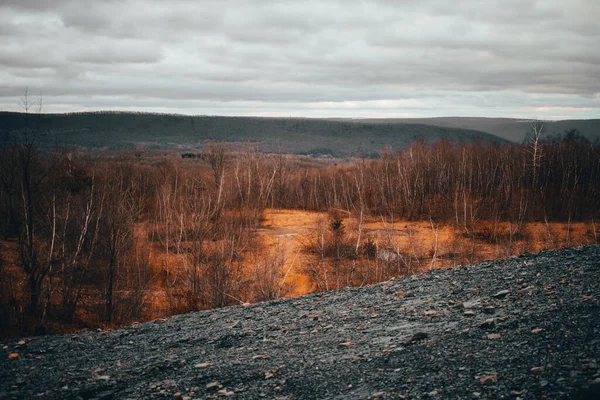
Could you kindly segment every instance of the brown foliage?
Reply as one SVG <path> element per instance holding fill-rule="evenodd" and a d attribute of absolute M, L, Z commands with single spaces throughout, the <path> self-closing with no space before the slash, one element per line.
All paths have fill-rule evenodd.
<path fill-rule="evenodd" d="M 260 224 L 265 207 L 284 207 L 330 212 L 330 219 L 321 221 L 310 234 L 303 248 L 310 256 L 302 270 L 311 277 L 318 291 L 358 286 L 421 270 L 437 260 L 477 261 L 478 245 L 494 244 L 503 255 L 514 254 L 517 245 L 529 236 L 527 221 L 543 221 L 548 244 L 559 243 L 551 221 L 598 221 L 600 204 L 600 147 L 575 139 L 522 145 L 458 144 L 443 141 L 431 146 L 420 142 L 398 152 L 383 152 L 378 160 L 359 159 L 332 165 L 292 156 L 263 154 L 250 147 L 234 153 L 221 143 L 209 143 L 198 158 L 181 158 L 162 154 L 143 158 L 112 154 L 108 157 L 65 152 L 40 153 L 30 141 L 2 147 L 0 158 L 0 255 L 0 328 L 32 333 L 35 327 L 82 323 L 88 326 L 111 326 L 157 315 L 277 298 L 284 295 L 286 274 L 282 248 L 273 250 L 259 242 L 255 233 Z M 366 217 L 390 221 L 429 221 L 436 236 L 436 245 L 428 249 L 418 243 L 410 226 L 405 230 L 409 245 L 401 248 L 389 240 L 372 241 L 363 225 Z M 454 225 L 454 246 L 442 254 L 437 247 L 437 228 L 442 223 Z M 597 242 L 597 225 L 588 232 L 589 239 Z"/>

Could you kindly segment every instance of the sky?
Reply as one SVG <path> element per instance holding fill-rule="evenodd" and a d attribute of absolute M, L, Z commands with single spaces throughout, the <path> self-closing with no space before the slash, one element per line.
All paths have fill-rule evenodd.
<path fill-rule="evenodd" d="M 217 0 L 122 1 L 0 0 L 0 110 L 23 110 L 22 98 L 26 89 L 30 105 L 42 98 L 42 112 L 69 112 L 107 110 L 162 112 L 201 115 L 234 115 L 361 118 L 463 116 L 557 119 L 600 117 L 600 0 L 408 0 L 336 1 Z"/>

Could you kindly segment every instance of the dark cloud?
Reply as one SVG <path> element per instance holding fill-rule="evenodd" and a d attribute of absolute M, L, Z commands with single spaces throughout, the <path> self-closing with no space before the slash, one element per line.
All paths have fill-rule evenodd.
<path fill-rule="evenodd" d="M 329 0 L 307 1 L 180 0 L 76 1 L 4 0 L 0 5 L 0 109 L 18 109 L 18 97 L 25 87 L 44 92 L 46 111 L 69 111 L 83 109 L 142 109 L 167 112 L 273 115 L 340 116 L 391 116 L 480 115 L 531 117 L 600 117 L 600 57 L 594 49 L 600 41 L 600 3 L 594 0 L 553 0 L 427 1 L 353 1 Z"/>

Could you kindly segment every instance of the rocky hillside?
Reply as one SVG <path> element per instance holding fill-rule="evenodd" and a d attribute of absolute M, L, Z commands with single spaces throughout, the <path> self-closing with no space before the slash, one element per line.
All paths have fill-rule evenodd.
<path fill-rule="evenodd" d="M 75 335 L 38 337 L 0 344 L 0 398 L 13 399 L 39 398 L 72 399 L 198 399 L 228 397 L 243 399 L 347 399 L 430 398 L 599 399 L 600 393 L 600 245 L 516 257 L 403 278 L 368 287 L 309 295 L 299 298 L 199 312 L 103 332 L 83 332 Z"/>

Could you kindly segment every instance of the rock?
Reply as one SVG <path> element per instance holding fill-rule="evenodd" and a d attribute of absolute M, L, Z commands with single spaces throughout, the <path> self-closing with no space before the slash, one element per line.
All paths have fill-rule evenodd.
<path fill-rule="evenodd" d="M 466 317 L 474 317 L 476 315 L 474 311 L 470 310 L 467 310 L 463 312 L 463 315 Z"/>
<path fill-rule="evenodd" d="M 8 359 L 15 359 L 19 358 L 19 354 L 17 353 L 11 353 L 8 355 Z"/>
<path fill-rule="evenodd" d="M 405 344 L 408 345 L 416 343 L 416 342 L 424 340 L 428 338 L 429 337 L 428 333 L 424 332 L 417 332 L 406 341 Z"/>
<path fill-rule="evenodd" d="M 598 369 L 597 362 L 596 364 L 595 360 L 591 360 L 586 363 L 583 364 L 583 369 L 586 370 L 594 371 Z"/>
<path fill-rule="evenodd" d="M 231 328 L 242 328 L 242 326 L 243 326 L 241 321 L 238 320 L 236 321 L 232 324 Z"/>
<path fill-rule="evenodd" d="M 218 381 L 214 381 L 207 384 L 206 384 L 205 388 L 207 389 L 211 389 L 218 388 L 220 385 Z"/>
<path fill-rule="evenodd" d="M 183 397 L 181 393 L 179 392 L 178 392 L 173 395 L 173 400 L 183 400 Z"/>
<path fill-rule="evenodd" d="M 490 306 L 486 306 L 483 310 L 485 314 L 489 314 L 490 315 L 495 314 L 496 310 L 495 307 Z"/>
<path fill-rule="evenodd" d="M 531 368 L 531 370 L 530 371 L 535 374 L 538 374 L 544 372 L 544 367 L 540 366 L 539 367 L 535 367 Z"/>
<path fill-rule="evenodd" d="M 531 332 L 533 334 L 537 334 L 541 332 L 542 331 L 544 330 L 541 328 L 534 328 L 536 329 L 532 329 Z"/>
<path fill-rule="evenodd" d="M 489 329 L 494 327 L 496 322 L 497 321 L 493 318 L 492 318 L 485 320 L 481 325 L 480 323 L 480 328 L 485 329 Z"/>
<path fill-rule="evenodd" d="M 233 391 L 229 391 L 229 390 L 225 388 L 218 391 L 217 390 L 217 395 L 222 396 L 233 396 L 235 393 Z"/>
<path fill-rule="evenodd" d="M 511 291 L 509 290 L 502 290 L 498 292 L 492 297 L 499 299 L 505 298 L 507 295 L 511 293 Z"/>
<path fill-rule="evenodd" d="M 476 299 L 476 300 L 467 301 L 462 303 L 462 306 L 466 309 L 472 309 L 477 308 L 481 305 L 481 301 L 480 299 Z"/>
<path fill-rule="evenodd" d="M 491 333 L 493 334 L 489 334 L 488 333 L 487 338 L 491 340 L 500 339 L 501 337 L 501 335 L 497 333 Z"/>
<path fill-rule="evenodd" d="M 194 368 L 207 368 L 213 366 L 213 363 L 211 362 L 206 362 L 202 363 L 196 364 L 195 363 Z"/>
<path fill-rule="evenodd" d="M 480 380 L 480 384 L 486 386 L 488 386 L 493 385 L 497 383 L 497 374 L 489 374 L 491 375 L 486 375 L 481 378 Z"/>

